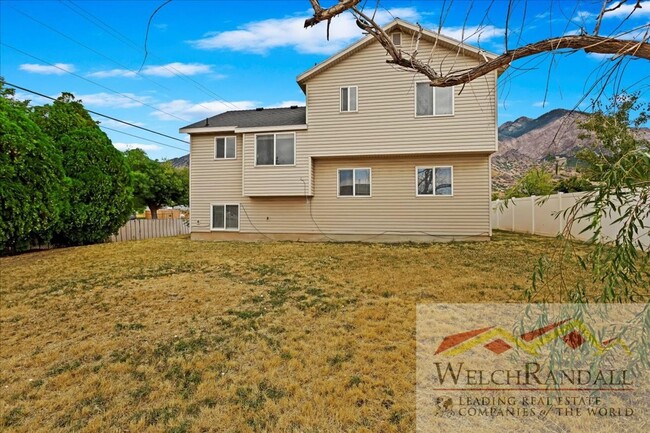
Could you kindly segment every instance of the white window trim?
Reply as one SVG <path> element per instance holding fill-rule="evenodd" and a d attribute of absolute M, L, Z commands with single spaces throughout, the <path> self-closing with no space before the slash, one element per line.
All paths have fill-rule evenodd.
<path fill-rule="evenodd" d="M 276 133 L 272 132 L 255 134 L 254 137 L 255 146 L 254 161 L 254 168 L 277 167 L 292 167 L 296 166 L 296 157 L 297 141 L 297 137 L 296 132 L 290 131 L 285 132 L 280 132 Z M 294 140 L 294 153 L 293 157 L 294 161 L 293 164 L 276 164 L 276 146 L 277 138 L 276 138 L 278 134 L 284 135 L 287 134 L 293 134 Z M 274 153 L 273 164 L 261 165 L 257 164 L 257 135 L 274 135 L 274 140 L 273 149 Z"/>
<path fill-rule="evenodd" d="M 454 171 L 453 166 L 449 165 L 439 165 L 435 166 L 415 166 L 415 193 L 416 197 L 454 197 Z M 440 194 L 436 194 L 435 183 L 435 172 L 436 168 L 450 168 L 451 172 L 451 194 L 447 195 Z M 433 184 L 433 194 L 420 194 L 418 187 L 418 169 L 431 169 L 433 170 L 432 174 L 433 178 L 432 180 Z"/>
<path fill-rule="evenodd" d="M 337 168 L 337 198 L 372 198 L 372 167 L 355 167 L 353 168 Z M 355 170 L 369 170 L 369 195 L 356 195 Z M 353 195 L 340 195 L 340 171 L 346 170 L 353 170 L 353 175 L 352 177 L 353 181 L 352 185 L 353 187 Z"/>
<path fill-rule="evenodd" d="M 452 92 L 452 99 L 451 103 L 452 105 L 452 109 L 450 114 L 442 114 L 420 115 L 417 114 L 417 84 L 430 83 L 429 81 L 419 81 L 415 83 L 414 90 L 414 117 L 417 118 L 445 117 L 451 117 L 455 115 L 455 86 L 451 86 Z M 435 88 L 433 92 L 432 105 L 432 111 L 435 111 Z"/>
<path fill-rule="evenodd" d="M 237 158 L 237 137 L 234 135 L 230 135 L 228 136 L 219 136 L 215 137 L 214 142 L 214 160 L 236 160 Z M 235 156 L 231 158 L 227 157 L 227 148 L 226 139 L 231 137 L 235 139 Z M 225 139 L 224 140 L 224 157 L 222 158 L 218 158 L 217 155 L 217 139 L 221 138 Z"/>
<path fill-rule="evenodd" d="M 210 231 L 229 232 L 240 232 L 241 223 L 241 208 L 240 203 L 210 203 Z M 235 205 L 238 207 L 238 214 L 237 229 L 230 229 L 226 228 L 226 213 L 225 206 L 232 206 Z M 224 228 L 214 228 L 212 224 L 213 224 L 213 210 L 214 206 L 224 206 Z"/>
<path fill-rule="evenodd" d="M 352 85 L 348 86 L 341 86 L 339 89 L 339 112 L 342 113 L 357 113 L 359 110 L 359 95 L 358 86 L 356 85 Z M 348 90 L 348 110 L 344 111 L 341 109 L 342 101 L 341 91 L 345 88 L 349 89 L 351 88 L 355 88 L 356 92 L 356 109 L 354 110 L 349 110 L 350 103 L 349 92 Z"/>

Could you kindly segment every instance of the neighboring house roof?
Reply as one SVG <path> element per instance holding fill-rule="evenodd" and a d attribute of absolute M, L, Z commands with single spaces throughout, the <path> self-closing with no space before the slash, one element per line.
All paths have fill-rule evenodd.
<path fill-rule="evenodd" d="M 298 83 L 304 91 L 306 82 L 310 79 L 353 54 L 376 40 L 371 34 L 362 39 L 301 74 L 297 78 Z M 464 43 L 430 30 L 422 29 L 422 34 L 423 38 L 433 41 L 437 40 L 440 45 L 445 48 L 458 51 L 463 54 L 478 58 L 483 61 L 487 61 L 499 56 L 495 54 Z M 397 18 L 382 29 L 388 33 L 397 29 L 410 33 L 416 33 L 420 31 L 419 27 Z"/>
<path fill-rule="evenodd" d="M 240 130 L 243 128 L 252 128 L 254 129 L 268 127 L 287 126 L 306 125 L 306 107 L 293 106 L 285 108 L 260 108 L 249 110 L 228 111 L 220 114 L 186 126 L 180 129 L 180 132 L 210 132 L 219 130 L 226 131 L 231 131 Z"/>

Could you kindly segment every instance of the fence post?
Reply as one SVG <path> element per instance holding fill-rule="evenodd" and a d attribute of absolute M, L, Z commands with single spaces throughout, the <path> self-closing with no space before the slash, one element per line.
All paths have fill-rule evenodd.
<path fill-rule="evenodd" d="M 533 195 L 530 197 L 531 201 L 531 234 L 535 234 L 535 195 Z"/>
<path fill-rule="evenodd" d="M 497 229 L 500 229 L 500 199 L 497 199 L 496 202 L 496 209 L 493 208 L 494 213 L 495 211 L 496 217 L 496 223 Z"/>
<path fill-rule="evenodd" d="M 513 204 L 512 210 L 511 227 L 511 231 L 514 232 L 515 230 L 515 221 L 516 203 L 516 199 L 513 198 L 512 201 L 512 206 Z"/>

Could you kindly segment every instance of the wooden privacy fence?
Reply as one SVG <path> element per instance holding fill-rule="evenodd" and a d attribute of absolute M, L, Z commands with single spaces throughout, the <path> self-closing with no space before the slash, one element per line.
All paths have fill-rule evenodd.
<path fill-rule="evenodd" d="M 110 238 L 111 242 L 120 242 L 125 241 L 164 237 L 176 236 L 190 233 L 190 228 L 186 221 L 182 219 L 158 219 L 154 220 L 144 219 L 134 219 L 129 221 L 119 229 L 118 233 Z"/>
<path fill-rule="evenodd" d="M 492 210 L 491 214 L 492 228 L 508 231 L 528 233 L 546 236 L 556 236 L 565 230 L 567 222 L 561 212 L 572 207 L 585 193 L 560 193 L 548 196 L 540 197 L 533 196 L 513 199 L 505 207 L 503 200 L 492 201 Z M 624 222 L 614 222 L 621 214 L 602 215 L 602 236 L 600 241 L 609 241 L 614 239 L 622 226 Z M 581 232 L 588 224 L 587 219 L 575 221 L 571 225 L 571 234 L 575 239 L 588 240 L 594 235 L 592 231 Z M 647 249 L 650 245 L 650 237 L 647 233 L 650 221 L 645 221 L 645 233 L 639 233 L 641 244 Z M 579 215 L 584 215 L 593 211 L 592 205 L 581 208 Z"/>

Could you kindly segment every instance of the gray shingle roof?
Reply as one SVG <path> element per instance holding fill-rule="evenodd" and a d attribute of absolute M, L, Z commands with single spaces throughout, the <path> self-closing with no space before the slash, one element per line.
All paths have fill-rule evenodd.
<path fill-rule="evenodd" d="M 280 126 L 289 125 L 302 125 L 306 124 L 306 107 L 299 107 L 295 106 L 288 108 L 255 109 L 251 110 L 230 111 L 196 122 L 180 129 L 190 128 L 215 127 L 230 127 L 232 126 L 241 128 L 252 127 Z"/>

